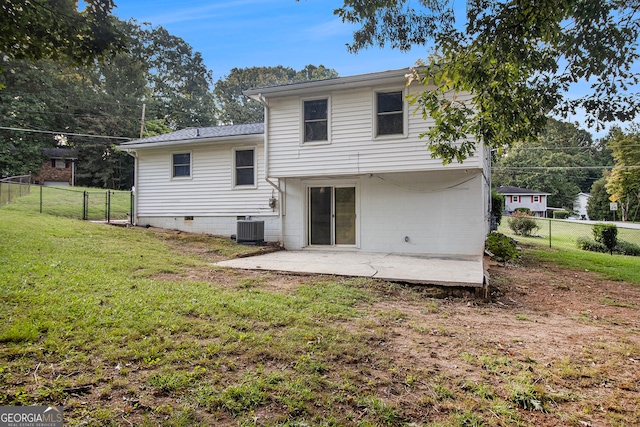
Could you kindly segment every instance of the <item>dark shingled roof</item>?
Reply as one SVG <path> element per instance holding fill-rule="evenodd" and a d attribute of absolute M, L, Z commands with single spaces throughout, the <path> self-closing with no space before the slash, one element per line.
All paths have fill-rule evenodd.
<path fill-rule="evenodd" d="M 120 147 L 125 148 L 136 146 L 143 146 L 147 144 L 166 143 L 186 141 L 191 141 L 209 139 L 230 137 L 248 135 L 256 135 L 264 133 L 264 123 L 252 123 L 250 124 L 245 124 L 221 126 L 210 127 L 190 128 L 184 129 L 169 133 L 131 141 L 120 144 Z"/>
<path fill-rule="evenodd" d="M 525 189 L 513 186 L 504 186 L 502 187 L 498 187 L 496 191 L 501 194 L 517 194 L 534 195 L 538 194 L 545 195 L 550 195 L 550 193 L 535 190 Z"/>
<path fill-rule="evenodd" d="M 42 153 L 45 157 L 53 159 L 57 158 L 60 159 L 77 159 L 77 154 L 73 149 L 65 148 L 42 148 Z"/>

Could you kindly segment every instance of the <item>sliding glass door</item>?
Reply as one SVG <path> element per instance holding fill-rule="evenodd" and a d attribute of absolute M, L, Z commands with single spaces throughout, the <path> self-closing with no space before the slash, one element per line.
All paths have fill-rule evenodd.
<path fill-rule="evenodd" d="M 356 200 L 355 187 L 321 186 L 323 187 L 310 187 L 308 191 L 309 235 L 309 245 L 356 245 Z"/>

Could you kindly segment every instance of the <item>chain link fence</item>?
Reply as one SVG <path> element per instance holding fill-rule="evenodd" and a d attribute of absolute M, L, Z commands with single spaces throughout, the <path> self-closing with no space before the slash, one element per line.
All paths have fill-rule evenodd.
<path fill-rule="evenodd" d="M 25 175 L 21 176 L 17 176 L 5 178 L 0 180 L 0 206 L 10 203 L 23 196 L 29 195 L 31 187 L 31 175 Z"/>
<path fill-rule="evenodd" d="M 546 244 L 550 247 L 577 248 L 577 239 L 583 237 L 594 238 L 593 229 L 593 225 L 599 223 L 598 221 L 570 220 L 530 217 L 535 222 L 536 228 L 533 229 L 530 237 L 525 237 L 516 234 L 510 226 L 510 222 L 513 217 L 503 215 L 498 231 L 517 240 Z M 636 223 L 606 222 L 609 224 L 616 224 L 618 231 L 617 238 L 618 240 L 640 245 L 640 224 Z"/>
<path fill-rule="evenodd" d="M 133 192 L 129 191 L 103 190 L 91 188 L 65 187 L 53 187 L 29 185 L 25 185 L 20 196 L 12 197 L 11 202 L 47 214 L 85 220 L 113 222 L 131 223 L 134 198 Z M 18 187 L 12 188 L 12 194 L 18 194 Z"/>

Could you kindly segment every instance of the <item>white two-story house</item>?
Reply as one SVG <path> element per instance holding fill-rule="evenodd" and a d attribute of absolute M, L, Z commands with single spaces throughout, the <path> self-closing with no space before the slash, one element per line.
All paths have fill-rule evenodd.
<path fill-rule="evenodd" d="M 425 89 L 417 83 L 407 86 L 406 69 L 254 89 L 244 93 L 265 105 L 265 123 L 186 130 L 125 143 L 120 147 L 136 157 L 136 223 L 221 235 L 236 234 L 236 221 L 253 220 L 264 221 L 265 241 L 279 241 L 289 250 L 324 249 L 423 255 L 482 255 L 489 217 L 488 152 L 483 146 L 462 164 L 455 163 L 444 166 L 441 160 L 432 158 L 421 135 L 432 123 L 411 110 L 405 97 Z"/>
<path fill-rule="evenodd" d="M 547 200 L 550 193 L 511 186 L 505 186 L 501 187 L 498 187 L 496 191 L 505 197 L 505 203 L 504 210 L 505 214 L 510 215 L 517 209 L 529 209 L 533 215 L 540 217 L 547 217 Z"/>

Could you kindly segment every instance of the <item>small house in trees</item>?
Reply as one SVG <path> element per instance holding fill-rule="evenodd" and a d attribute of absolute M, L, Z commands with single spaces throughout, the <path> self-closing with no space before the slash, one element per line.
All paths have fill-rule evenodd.
<path fill-rule="evenodd" d="M 532 215 L 543 217 L 547 217 L 547 200 L 550 193 L 511 186 L 505 186 L 501 187 L 498 187 L 496 191 L 505 197 L 505 214 L 509 215 L 518 209 L 529 209 Z"/>
<path fill-rule="evenodd" d="M 245 227 L 269 241 L 277 241 L 290 250 L 339 250 L 418 255 L 475 256 L 481 261 L 489 225 L 488 151 L 480 144 L 475 154 L 463 162 L 445 165 L 431 155 L 420 135 L 430 128 L 431 121 L 411 112 L 406 97 L 425 89 L 418 82 L 407 85 L 408 68 L 360 75 L 253 89 L 244 94 L 264 104 L 265 123 L 189 129 L 124 143 L 119 146 L 136 158 L 136 193 L 135 220 L 138 224 L 245 238 Z"/>
<path fill-rule="evenodd" d="M 75 182 L 75 172 L 77 156 L 74 150 L 66 148 L 44 148 L 42 152 L 44 160 L 39 171 L 34 177 L 34 183 L 47 186 L 74 186 Z"/>

